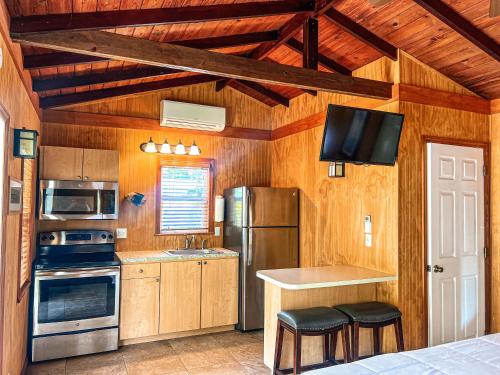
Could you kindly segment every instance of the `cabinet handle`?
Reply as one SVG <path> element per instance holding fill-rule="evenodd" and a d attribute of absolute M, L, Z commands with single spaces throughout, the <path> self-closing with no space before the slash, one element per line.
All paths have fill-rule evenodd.
<path fill-rule="evenodd" d="M 82 176 L 79 175 L 75 177 L 77 177 L 77 179 L 82 179 Z"/>
<path fill-rule="evenodd" d="M 143 269 L 139 269 L 138 273 L 139 271 L 139 273 L 143 273 Z"/>
<path fill-rule="evenodd" d="M 207 261 L 204 261 L 203 264 L 206 265 L 207 263 Z"/>
<path fill-rule="evenodd" d="M 158 282 L 160 282 L 160 278 L 156 278 L 156 282 L 160 283 Z"/>
<path fill-rule="evenodd" d="M 84 179 L 87 180 L 90 178 L 88 176 L 84 176 Z"/>
<path fill-rule="evenodd" d="M 201 261 L 200 261 L 196 263 L 199 265 L 201 265 Z"/>

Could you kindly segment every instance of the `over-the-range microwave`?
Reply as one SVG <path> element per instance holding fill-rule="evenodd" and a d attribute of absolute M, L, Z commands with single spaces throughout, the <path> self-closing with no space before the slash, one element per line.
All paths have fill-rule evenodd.
<path fill-rule="evenodd" d="M 117 182 L 72 181 L 49 180 L 40 180 L 39 220 L 105 220 L 118 218 L 118 199 L 119 191 Z"/>

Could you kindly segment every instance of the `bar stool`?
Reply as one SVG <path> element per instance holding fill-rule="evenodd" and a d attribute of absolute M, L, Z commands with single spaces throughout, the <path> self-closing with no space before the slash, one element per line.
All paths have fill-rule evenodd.
<path fill-rule="evenodd" d="M 274 365 L 273 374 L 279 374 L 290 373 L 292 369 L 280 370 L 279 368 L 281 359 L 284 331 L 285 329 L 293 334 L 294 340 L 294 351 L 293 374 L 300 374 L 303 369 L 301 365 L 301 352 L 302 336 L 323 336 L 323 363 L 310 366 L 306 366 L 308 371 L 309 369 L 324 367 L 336 364 L 335 359 L 336 339 L 338 332 L 341 332 L 343 344 L 343 353 L 345 362 L 350 362 L 349 341 L 349 334 L 348 327 L 349 321 L 348 317 L 339 311 L 329 307 L 314 307 L 312 308 L 282 311 L 278 313 L 278 318 Z M 332 339 L 333 347 L 329 346 Z"/>
<path fill-rule="evenodd" d="M 394 324 L 397 348 L 398 352 L 404 351 L 404 344 L 401 317 L 401 312 L 394 306 L 390 304 L 378 302 L 367 302 L 365 303 L 335 305 L 335 308 L 348 316 L 352 327 L 352 343 L 351 358 L 354 362 L 359 359 L 359 328 L 373 328 L 373 337 L 374 355 L 381 354 L 380 345 L 380 328 Z"/>

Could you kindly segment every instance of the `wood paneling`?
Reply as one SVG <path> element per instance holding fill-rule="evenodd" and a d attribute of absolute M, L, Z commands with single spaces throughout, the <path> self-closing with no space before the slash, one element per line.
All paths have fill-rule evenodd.
<path fill-rule="evenodd" d="M 491 211 L 491 248 L 489 252 L 491 256 L 490 263 L 492 266 L 491 270 L 492 278 L 491 308 L 492 312 L 491 323 L 491 332 L 500 332 L 500 293 L 499 289 L 500 285 L 500 112 L 491 116 L 490 132 L 491 146 L 491 199 L 490 203 Z"/>
<path fill-rule="evenodd" d="M 188 135 L 167 129 L 153 131 L 89 127 L 74 125 L 65 125 L 44 123 L 42 130 L 44 135 L 43 140 L 44 145 L 118 150 L 120 157 L 120 174 L 119 178 L 120 194 L 119 220 L 97 222 L 81 221 L 62 222 L 44 221 L 39 222 L 39 230 L 54 230 L 66 228 L 92 228 L 113 229 L 117 227 L 128 227 L 128 238 L 117 242 L 117 250 L 157 250 L 180 247 L 184 245 L 184 237 L 168 235 L 162 236 L 155 235 L 155 197 L 157 168 L 159 155 L 146 154 L 139 149 L 140 144 L 147 141 L 151 135 L 156 142 L 162 142 L 166 137 L 171 143 L 175 143 L 180 139 L 188 146 L 194 139 L 201 149 L 203 158 L 214 159 L 216 164 L 215 193 L 222 194 L 224 189 L 241 185 L 270 186 L 270 141 L 249 140 L 200 135 Z M 147 202 L 143 207 L 136 207 L 122 198 L 130 192 L 139 192 L 145 194 Z M 222 246 L 222 236 L 216 237 L 210 234 L 197 236 L 208 240 L 208 246 Z M 197 157 L 179 156 L 180 161 L 186 158 L 193 159 Z"/>
<path fill-rule="evenodd" d="M 201 328 L 205 328 L 223 326 L 237 323 L 238 319 L 238 290 L 239 284 L 238 280 L 239 258 L 231 258 L 225 259 L 205 260 L 202 265 L 201 304 Z"/>
<path fill-rule="evenodd" d="M 161 264 L 160 321 L 160 328 L 159 333 L 161 334 L 194 330 L 208 326 L 200 327 L 200 314 L 202 279 L 202 260 L 194 260 L 192 261 L 170 262 Z"/>
<path fill-rule="evenodd" d="M 0 328 L 0 338 L 2 342 L 2 350 L 3 358 L 1 366 L 3 374 L 19 374 L 23 367 L 26 357 L 28 328 L 27 323 L 28 293 L 25 293 L 20 302 L 17 301 L 17 292 L 19 280 L 19 252 L 20 246 L 19 241 L 20 215 L 9 215 L 4 218 L 6 222 L 5 241 L 5 254 L 0 254 L 3 270 L 0 267 L 0 275 L 3 280 L 3 287 L 2 291 L 3 297 L 3 319 L 1 323 L 3 327 L 3 336 Z M 3 65 L 0 71 L 0 105 L 10 117 L 10 127 L 35 129 L 39 131 L 39 121 L 36 109 L 33 106 L 13 59 L 11 45 L 7 45 L 2 34 L 0 38 L 0 47 L 3 51 Z M 9 159 L 8 164 L 8 174 L 21 180 L 21 159 L 13 159 L 12 154 L 12 138 L 8 146 Z M 2 31 L 6 24 L 2 15 L 1 27 Z M 0 6 L 3 12 L 3 1 Z"/>

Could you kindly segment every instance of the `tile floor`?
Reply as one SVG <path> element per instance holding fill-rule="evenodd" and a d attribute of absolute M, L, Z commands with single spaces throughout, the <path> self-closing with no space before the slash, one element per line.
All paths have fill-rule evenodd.
<path fill-rule="evenodd" d="M 259 374 L 270 374 L 270 370 L 263 364 L 263 331 L 244 333 L 233 331 L 229 332 L 133 345 L 122 347 L 117 352 L 112 352 L 44 362 L 30 365 L 27 372 L 28 375 L 161 375 L 167 374 L 176 375 L 204 375 L 215 374 L 220 375 Z"/>

